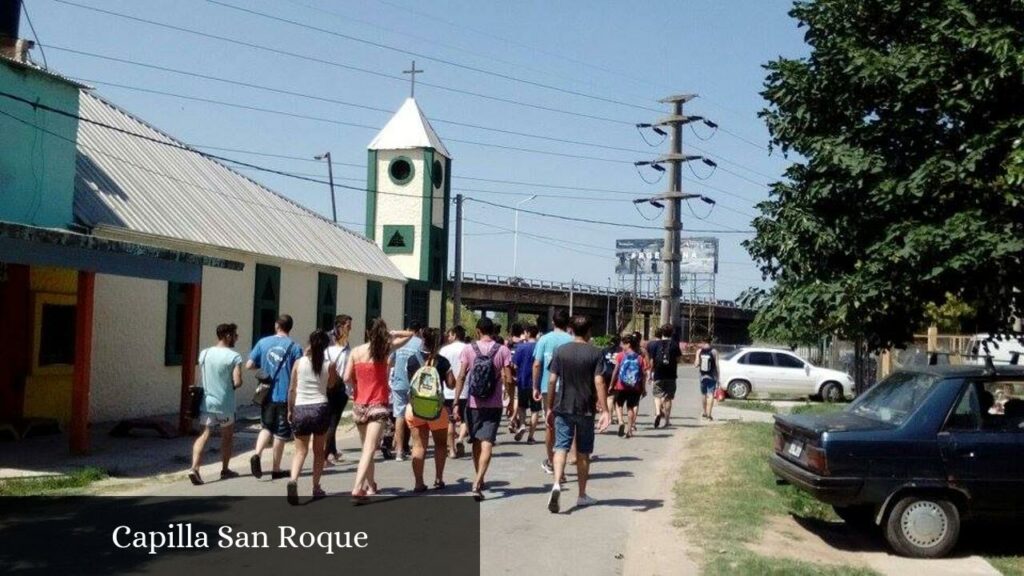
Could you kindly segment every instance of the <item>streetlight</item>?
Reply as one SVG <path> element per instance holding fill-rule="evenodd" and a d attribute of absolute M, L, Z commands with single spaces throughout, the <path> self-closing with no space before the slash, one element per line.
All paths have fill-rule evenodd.
<path fill-rule="evenodd" d="M 334 188 L 332 164 L 330 151 L 314 157 L 315 160 L 326 160 L 328 168 L 332 213 L 332 219 L 335 224 L 337 224 L 337 216 L 335 195 Z"/>
<path fill-rule="evenodd" d="M 519 212 L 519 207 L 523 204 L 537 198 L 537 195 L 531 195 L 531 196 L 516 203 L 514 231 L 514 245 L 513 268 L 513 278 L 517 278 L 518 242 Z"/>

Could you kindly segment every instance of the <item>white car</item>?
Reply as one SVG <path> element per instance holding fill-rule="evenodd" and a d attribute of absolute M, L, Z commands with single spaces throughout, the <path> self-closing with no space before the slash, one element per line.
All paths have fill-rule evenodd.
<path fill-rule="evenodd" d="M 836 402 L 852 396 L 854 383 L 852 377 L 845 372 L 817 367 L 788 351 L 768 348 L 750 348 L 736 350 L 719 358 L 719 383 L 732 398 L 744 399 L 752 393 L 761 396 L 818 396 L 827 402 Z"/>

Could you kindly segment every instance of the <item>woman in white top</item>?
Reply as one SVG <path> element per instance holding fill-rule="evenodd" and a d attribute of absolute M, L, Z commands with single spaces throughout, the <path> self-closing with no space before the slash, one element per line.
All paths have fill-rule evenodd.
<path fill-rule="evenodd" d="M 309 336 L 309 345 L 304 355 L 293 366 L 288 397 L 288 419 L 295 435 L 295 451 L 292 463 L 290 480 L 287 486 L 287 497 L 290 504 L 298 504 L 297 481 L 309 450 L 310 441 L 313 448 L 313 498 L 318 499 L 327 495 L 319 485 L 325 461 L 326 434 L 330 423 L 330 410 L 327 393 L 338 385 L 338 374 L 336 366 L 325 355 L 330 342 L 328 334 L 322 330 L 316 330 Z"/>

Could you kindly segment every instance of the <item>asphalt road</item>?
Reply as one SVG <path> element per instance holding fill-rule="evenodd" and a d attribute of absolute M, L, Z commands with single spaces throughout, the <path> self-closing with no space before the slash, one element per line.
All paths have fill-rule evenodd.
<path fill-rule="evenodd" d="M 642 401 L 637 433 L 631 440 L 617 437 L 614 425 L 597 437 L 588 493 L 599 501 L 594 507 L 574 508 L 576 496 L 575 469 L 568 468 L 568 484 L 563 485 L 561 514 L 551 514 L 546 506 L 553 479 L 539 466 L 544 457 L 543 432 L 538 432 L 538 444 L 515 443 L 504 422 L 488 473 L 486 499 L 481 505 L 481 573 L 486 575 L 511 573 L 612 575 L 617 574 L 696 574 L 696 566 L 687 558 L 681 531 L 671 528 L 673 504 L 671 488 L 686 439 L 701 426 L 696 374 L 689 367 L 680 370 L 672 427 L 653 430 L 653 402 L 650 395 Z M 248 450 L 233 459 L 233 468 L 244 476 L 230 481 L 213 481 L 196 488 L 185 479 L 147 486 L 136 494 L 161 495 L 285 495 L 286 480 L 271 481 L 266 473 L 261 481 L 248 475 L 248 460 L 254 435 L 238 434 L 235 446 Z M 323 487 L 332 497 L 347 498 L 359 452 L 357 432 L 348 428 L 340 432 L 339 443 L 346 462 L 325 471 Z M 413 489 L 410 462 L 378 462 L 376 476 L 381 492 L 393 494 Z M 447 494 L 468 493 L 472 478 L 472 461 L 468 458 L 449 460 L 446 468 Z M 211 453 L 202 471 L 205 479 L 216 479 L 220 459 Z M 305 500 L 311 490 L 307 464 L 300 482 L 300 494 Z M 426 477 L 429 484 L 433 476 L 433 464 L 428 451 Z M 264 452 L 264 471 L 270 470 L 270 451 Z M 284 461 L 290 462 L 288 450 Z"/>

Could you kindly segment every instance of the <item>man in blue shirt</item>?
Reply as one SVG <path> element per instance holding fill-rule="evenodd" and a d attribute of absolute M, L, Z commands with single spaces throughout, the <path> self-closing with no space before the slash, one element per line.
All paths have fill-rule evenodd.
<path fill-rule="evenodd" d="M 275 334 L 260 339 L 250 353 L 246 368 L 252 370 L 260 370 L 269 378 L 273 380 L 271 391 L 262 407 L 261 420 L 262 427 L 256 442 L 255 454 L 249 459 L 253 477 L 262 478 L 262 468 L 261 459 L 262 453 L 273 438 L 272 479 L 285 478 L 289 473 L 280 469 L 285 443 L 292 439 L 292 431 L 287 415 L 287 399 L 293 365 L 303 354 L 302 347 L 293 341 L 289 335 L 293 325 L 293 318 L 284 313 L 275 321 Z"/>
<path fill-rule="evenodd" d="M 408 427 L 405 420 L 405 412 L 409 402 L 410 387 L 411 383 L 407 371 L 407 366 L 409 359 L 419 353 L 423 346 L 421 335 L 423 327 L 418 321 L 412 321 L 407 329 L 415 335 L 404 345 L 392 354 L 392 368 L 390 381 L 393 416 L 395 420 L 395 432 L 393 448 L 396 461 L 401 461 L 410 456 L 408 445 Z"/>
<path fill-rule="evenodd" d="M 572 341 L 572 337 L 567 331 L 569 323 L 569 313 L 564 309 L 559 309 L 553 316 L 554 331 L 546 334 L 539 339 L 534 350 L 533 377 L 533 396 L 535 401 L 544 402 L 543 407 L 544 411 L 551 410 L 544 400 L 547 396 L 549 376 L 549 365 L 556 349 Z M 553 430 L 548 428 L 546 432 L 546 443 L 547 459 L 541 464 L 544 471 L 549 474 L 553 473 L 552 461 L 553 457 L 555 436 Z"/>
<path fill-rule="evenodd" d="M 532 370 L 534 361 L 533 357 L 537 341 L 538 329 L 536 325 L 530 325 L 524 328 L 526 338 L 519 341 L 515 347 L 512 360 L 515 371 L 517 390 L 515 401 L 515 419 L 519 428 L 514 432 L 516 441 L 520 441 L 527 428 L 525 424 L 527 407 L 529 408 L 531 415 L 528 431 L 527 443 L 532 445 L 535 441 L 534 436 L 542 406 L 541 402 L 534 400 L 532 392 Z"/>

